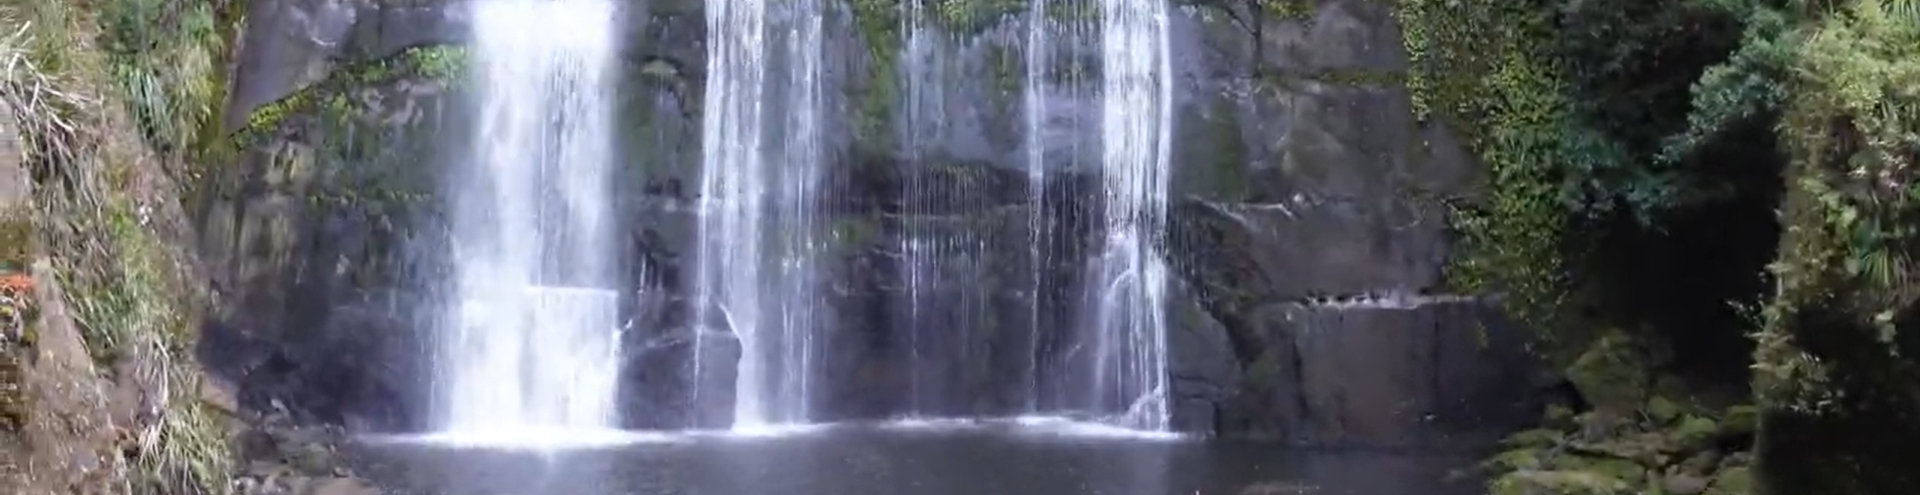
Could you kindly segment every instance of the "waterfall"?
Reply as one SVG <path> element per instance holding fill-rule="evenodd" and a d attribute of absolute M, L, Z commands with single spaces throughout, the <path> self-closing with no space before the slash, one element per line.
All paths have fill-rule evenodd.
<path fill-rule="evenodd" d="M 1046 79 L 1052 63 L 1049 40 L 1048 0 L 1031 0 L 1028 11 L 1023 80 L 1025 159 L 1027 178 L 1029 270 L 1031 276 L 1027 293 L 1028 303 L 1028 381 L 1022 413 L 1033 413 L 1039 409 L 1041 366 L 1041 335 L 1045 288 L 1042 268 L 1047 261 L 1046 254 L 1049 239 L 1045 208 L 1046 194 L 1045 142 L 1044 137 L 1047 107 Z"/>
<path fill-rule="evenodd" d="M 775 12 L 765 0 L 740 0 L 707 3 L 708 61 L 703 122 L 699 228 L 694 251 L 698 257 L 694 283 L 699 312 L 718 312 L 739 339 L 742 352 L 737 372 L 734 424 L 736 430 L 807 421 L 816 373 L 816 334 L 826 317 L 820 261 L 825 246 L 819 201 L 822 170 L 819 125 L 822 17 L 819 0 L 782 1 Z M 785 79 L 772 78 L 770 46 L 784 47 Z M 706 363 L 696 356 L 696 377 L 705 370 L 734 363 Z"/>
<path fill-rule="evenodd" d="M 902 0 L 900 7 L 904 39 L 902 67 L 905 91 L 902 148 L 906 155 L 906 170 L 902 172 L 901 231 L 898 240 L 902 260 L 900 277 L 904 286 L 905 315 L 900 325 L 905 336 L 907 379 L 907 415 L 922 416 L 928 406 L 928 361 L 922 354 L 930 321 L 928 308 L 934 283 L 935 263 L 940 255 L 927 227 L 925 218 L 931 211 L 932 192 L 926 172 L 925 148 L 929 145 L 929 134 L 937 139 L 943 100 L 939 92 L 938 69 L 943 68 L 934 57 L 938 48 L 931 35 L 935 31 L 926 25 L 925 6 L 923 0 Z"/>
<path fill-rule="evenodd" d="M 1128 427 L 1150 430 L 1168 430 L 1170 420 L 1166 342 L 1167 330 L 1166 295 L 1169 270 L 1159 252 L 1165 232 L 1168 203 L 1172 114 L 1172 82 L 1166 0 L 1101 0 L 1101 142 L 1101 160 L 1104 240 L 1101 251 L 1091 265 L 1084 290 L 1093 355 L 1090 406 L 1101 412 L 1122 411 L 1118 421 Z"/>
<path fill-rule="evenodd" d="M 782 4 L 790 10 L 784 11 L 785 39 L 777 41 L 786 48 L 787 77 L 782 112 L 785 126 L 780 143 L 782 156 L 778 176 L 780 188 L 777 223 L 767 230 L 780 248 L 778 282 L 774 295 L 778 298 L 780 319 L 777 334 L 763 330 L 750 337 L 760 348 L 743 356 L 743 360 L 760 360 L 758 387 L 741 387 L 742 396 L 753 397 L 760 410 L 740 409 L 735 421 L 750 426 L 767 423 L 803 423 L 809 421 L 816 383 L 817 335 L 825 326 L 827 275 L 824 266 L 827 244 L 820 187 L 824 174 L 821 146 L 820 113 L 824 13 L 819 0 L 791 0 Z"/>
<path fill-rule="evenodd" d="M 619 338 L 616 320 L 616 265 L 609 178 L 612 170 L 612 73 L 616 66 L 613 0 L 485 0 L 472 4 L 474 58 L 481 108 L 473 156 L 452 171 L 447 186 L 451 198 L 457 299 L 444 306 L 444 379 L 440 430 L 459 435 L 546 437 L 533 431 L 605 429 L 613 426 Z"/>

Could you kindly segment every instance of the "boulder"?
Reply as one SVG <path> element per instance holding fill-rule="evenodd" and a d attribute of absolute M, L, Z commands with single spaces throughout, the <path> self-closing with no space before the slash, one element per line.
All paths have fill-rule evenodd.
<path fill-rule="evenodd" d="M 673 324 L 658 330 L 631 327 L 624 331 L 619 400 L 620 422 L 623 428 L 659 430 L 665 429 L 724 428 L 731 425 L 734 409 L 736 368 L 741 355 L 740 341 L 721 318 L 711 318 L 703 322 L 690 321 L 686 303 L 673 303 L 669 315 L 650 321 Z"/>
<path fill-rule="evenodd" d="M 1594 406 L 1595 410 L 1605 414 L 1624 415 L 1637 410 L 1646 403 L 1652 381 L 1651 367 L 1643 351 L 1632 337 L 1616 329 L 1601 336 L 1563 372 L 1585 400 Z"/>

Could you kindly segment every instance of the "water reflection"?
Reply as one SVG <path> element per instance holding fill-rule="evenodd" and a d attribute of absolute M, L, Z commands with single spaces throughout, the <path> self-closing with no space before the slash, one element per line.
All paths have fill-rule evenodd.
<path fill-rule="evenodd" d="M 680 441 L 636 443 L 621 447 L 546 451 L 433 447 L 419 444 L 383 443 L 360 446 L 365 473 L 405 494 L 436 495 L 687 495 L 970 495 L 1009 494 L 1062 495 L 1231 495 L 1250 494 L 1463 495 L 1477 492 L 1470 483 L 1445 484 L 1447 469 L 1467 465 L 1471 459 L 1454 456 L 1345 452 L 1300 453 L 1266 444 L 1075 435 L 1066 430 L 1009 424 L 978 424 L 943 428 L 838 427 L 773 436 L 692 435 Z"/>

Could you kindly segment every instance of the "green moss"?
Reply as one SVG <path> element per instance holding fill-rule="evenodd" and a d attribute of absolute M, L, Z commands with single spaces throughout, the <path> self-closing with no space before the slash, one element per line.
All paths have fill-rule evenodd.
<path fill-rule="evenodd" d="M 1699 416 L 1689 416 L 1676 426 L 1671 433 L 1671 439 L 1675 446 L 1682 449 L 1693 450 L 1707 448 L 1718 435 L 1719 429 L 1717 423 L 1710 418 Z"/>
<path fill-rule="evenodd" d="M 1011 102 L 1018 100 L 1012 96 L 1021 94 L 1024 83 L 1024 75 L 1022 71 L 1022 60 L 1016 50 L 1002 46 L 993 46 L 987 53 L 988 66 L 992 77 L 994 93 L 1000 96 L 1002 101 Z"/>
<path fill-rule="evenodd" d="M 30 261 L 35 227 L 30 219 L 15 217 L 8 218 L 0 216 L 0 272 L 22 270 Z"/>
<path fill-rule="evenodd" d="M 31 146 L 22 158 L 32 167 L 47 174 L 35 190 L 38 235 L 97 370 L 110 370 L 118 359 L 137 355 L 165 375 L 167 408 L 160 412 L 157 441 L 131 457 L 125 480 L 98 480 L 130 493 L 218 493 L 226 491 L 231 460 L 226 449 L 226 426 L 198 406 L 198 367 L 193 363 L 198 291 L 184 280 L 183 264 L 156 228 L 168 219 L 157 218 L 182 191 L 152 188 L 178 181 L 187 160 L 201 156 L 195 145 L 207 136 L 224 103 L 226 60 L 246 2 L 171 2 L 156 0 L 121 0 L 109 2 L 65 2 L 19 0 L 3 7 L 32 9 L 38 19 L 58 21 L 28 26 L 27 34 L 44 45 L 53 64 L 45 66 L 65 92 L 98 101 L 102 107 L 63 106 L 53 110 L 74 125 L 60 136 L 22 136 L 29 140 L 58 139 L 66 151 Z M 120 108 L 132 115 L 131 123 L 114 118 Z M 107 108 L 106 116 L 89 112 L 95 108 Z"/>
<path fill-rule="evenodd" d="M 1312 0 L 1259 0 L 1259 5 L 1267 15 L 1277 19 L 1299 22 L 1311 22 L 1317 10 L 1316 2 Z"/>
<path fill-rule="evenodd" d="M 998 22 L 1007 16 L 1025 10 L 1028 5 L 1027 0 L 934 0 L 933 9 L 929 13 L 937 25 L 952 33 L 959 35 L 969 35 L 976 34 Z"/>
<path fill-rule="evenodd" d="M 1573 470 L 1557 470 L 1553 471 L 1518 471 L 1495 478 L 1489 485 L 1489 493 L 1493 495 L 1625 495 L 1635 493 L 1632 485 L 1625 481 L 1598 473 Z"/>
<path fill-rule="evenodd" d="M 1758 419 L 1758 409 L 1751 405 L 1737 405 L 1727 409 L 1721 420 L 1719 433 L 1721 437 L 1736 438 L 1751 437 L 1757 429 Z"/>
<path fill-rule="evenodd" d="M 900 25 L 898 0 L 855 0 L 852 2 L 854 22 L 868 50 L 868 71 L 866 82 L 858 91 L 858 107 L 854 116 L 858 141 L 865 149 L 889 149 L 895 136 L 889 131 L 895 103 L 899 99 L 898 60 L 903 41 Z"/>
<path fill-rule="evenodd" d="M 1617 458 L 1601 457 L 1567 456 L 1558 460 L 1557 464 L 1566 468 L 1600 475 L 1608 479 L 1619 480 L 1630 486 L 1638 486 L 1648 480 L 1647 469 L 1639 463 L 1632 460 Z"/>
<path fill-rule="evenodd" d="M 1404 86 L 1407 81 L 1407 73 L 1400 71 L 1388 71 L 1365 69 L 1337 69 L 1325 71 L 1314 77 L 1317 81 L 1344 86 L 1384 86 L 1391 87 Z"/>
<path fill-rule="evenodd" d="M 1547 448 L 1557 446 L 1565 441 L 1565 434 L 1557 430 L 1543 428 L 1523 431 L 1508 436 L 1501 443 L 1506 446 L 1518 448 Z"/>
<path fill-rule="evenodd" d="M 438 81 L 460 81 L 466 71 L 468 62 L 466 48 L 453 45 L 434 45 L 410 48 L 393 56 L 336 70 L 326 80 L 298 90 L 283 98 L 255 109 L 249 117 L 247 124 L 232 136 L 233 146 L 243 149 L 258 144 L 279 130 L 283 121 L 293 116 L 315 114 L 338 116 L 351 114 L 353 105 L 346 96 L 354 90 L 391 83 L 400 79 L 415 78 Z"/>
<path fill-rule="evenodd" d="M 1736 466 L 1719 471 L 1716 475 L 1704 495 L 1747 495 L 1756 493 L 1750 468 L 1746 466 Z"/>
<path fill-rule="evenodd" d="M 1237 201 L 1246 198 L 1251 186 L 1248 181 L 1247 171 L 1250 166 L 1249 151 L 1243 135 L 1243 129 L 1238 109 L 1222 103 L 1204 114 L 1189 114 L 1186 121 L 1195 124 L 1177 126 L 1188 142 L 1207 143 L 1193 148 L 1204 158 L 1205 166 L 1197 171 L 1193 180 L 1198 190 L 1206 192 L 1209 198 L 1230 201 Z"/>
<path fill-rule="evenodd" d="M 1657 395 L 1649 399 L 1644 411 L 1649 419 L 1659 424 L 1667 424 L 1678 418 L 1682 412 L 1680 406 L 1663 396 Z"/>
<path fill-rule="evenodd" d="M 1651 383 L 1650 364 L 1634 340 L 1623 332 L 1615 331 L 1601 336 L 1565 371 L 1566 378 L 1579 390 L 1582 397 L 1600 411 L 1620 417 L 1637 410 L 1647 402 Z"/>
<path fill-rule="evenodd" d="M 1256 390 L 1269 389 L 1281 385 L 1282 371 L 1278 356 L 1272 352 L 1262 352 L 1259 357 L 1249 364 L 1246 370 L 1246 379 L 1249 388 Z"/>
<path fill-rule="evenodd" d="M 1541 458 L 1542 451 L 1532 448 L 1519 448 L 1502 452 L 1482 462 L 1481 468 L 1505 472 L 1539 469 L 1546 466 Z"/>
<path fill-rule="evenodd" d="M 880 226 L 873 219 L 853 218 L 837 220 L 831 230 L 831 237 L 839 248 L 838 252 L 842 254 L 849 254 L 863 247 L 870 246 L 880 238 Z"/>
<path fill-rule="evenodd" d="M 1448 271 L 1449 283 L 1463 291 L 1501 294 L 1500 303 L 1512 314 L 1540 329 L 1571 328 L 1572 285 L 1569 255 L 1583 252 L 1573 221 L 1603 213 L 1619 203 L 1618 192 L 1596 175 L 1619 166 L 1623 158 L 1618 145 L 1583 122 L 1560 61 L 1552 50 L 1553 26 L 1527 1 L 1452 2 L 1445 0 L 1410 0 L 1396 3 L 1395 15 L 1402 26 L 1411 67 L 1404 82 L 1411 91 L 1416 112 L 1423 118 L 1441 120 L 1460 133 L 1488 171 L 1486 193 L 1473 204 L 1454 204 L 1453 223 L 1462 235 L 1460 246 Z"/>

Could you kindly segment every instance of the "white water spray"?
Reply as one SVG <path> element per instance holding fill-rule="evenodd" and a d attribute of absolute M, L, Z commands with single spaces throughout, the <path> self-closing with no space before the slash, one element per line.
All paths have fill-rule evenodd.
<path fill-rule="evenodd" d="M 1105 242 L 1101 255 L 1095 260 L 1085 290 L 1089 297 L 1094 355 L 1091 406 L 1102 412 L 1122 411 L 1116 421 L 1130 428 L 1163 431 L 1169 429 L 1166 290 L 1169 273 L 1157 244 L 1165 234 L 1169 189 L 1172 112 L 1172 89 L 1168 11 L 1165 0 L 1102 0 L 1102 162 Z"/>
<path fill-rule="evenodd" d="M 481 0 L 472 5 L 474 61 L 481 108 L 473 157 L 450 176 L 458 300 L 447 306 L 443 372 L 449 383 L 442 398 L 440 434 L 537 441 L 558 431 L 609 429 L 616 423 L 615 400 L 618 367 L 614 243 L 611 204 L 613 70 L 616 62 L 613 0 Z"/>
<path fill-rule="evenodd" d="M 1044 255 L 1048 245 L 1045 205 L 1045 184 L 1046 180 L 1044 135 L 1047 107 L 1047 75 L 1052 63 L 1049 41 L 1048 0 L 1031 0 L 1028 11 L 1023 83 L 1025 152 L 1028 191 L 1028 249 L 1030 278 L 1027 296 L 1029 300 L 1028 329 L 1028 381 L 1023 412 L 1032 413 L 1038 410 L 1042 373 L 1040 355 L 1044 285 L 1042 267 L 1047 261 Z"/>
<path fill-rule="evenodd" d="M 819 124 L 822 18 L 818 0 L 795 0 L 772 12 L 766 0 L 734 0 L 707 4 L 708 67 L 703 118 L 701 200 L 695 287 L 700 312 L 721 312 L 723 318 L 700 317 L 699 321 L 725 319 L 738 338 L 743 352 L 737 365 L 734 429 L 749 430 L 807 422 L 814 387 L 815 335 L 824 317 L 818 258 L 825 247 L 817 203 L 822 175 Z M 786 77 L 771 87 L 769 46 L 785 46 Z M 696 383 L 705 383 L 697 375 L 731 363 L 709 363 L 696 356 Z M 776 130 L 781 139 L 767 139 Z"/>

